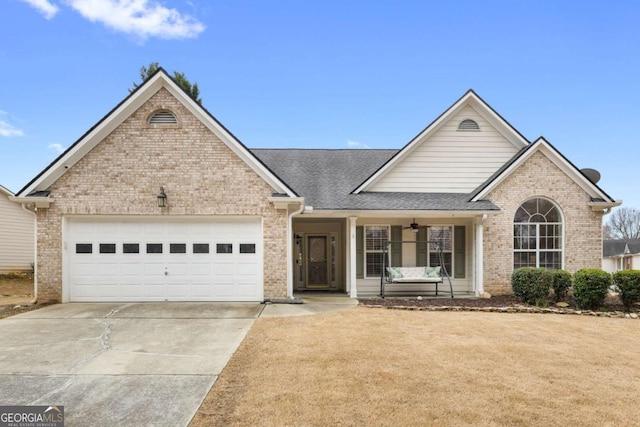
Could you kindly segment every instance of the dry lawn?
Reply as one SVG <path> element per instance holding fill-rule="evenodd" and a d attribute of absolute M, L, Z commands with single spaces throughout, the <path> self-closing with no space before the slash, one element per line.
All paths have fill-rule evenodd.
<path fill-rule="evenodd" d="M 640 321 L 567 315 L 403 311 L 357 307 L 346 311 L 311 316 L 282 318 L 260 318 L 218 379 L 190 426 L 232 425 L 261 426 L 390 426 L 405 425 L 436 426 L 547 425 L 630 426 L 640 424 Z"/>
<path fill-rule="evenodd" d="M 0 319 L 42 307 L 39 305 L 27 305 L 34 299 L 34 280 L 33 273 L 21 273 L 7 273 L 0 274 Z"/>
<path fill-rule="evenodd" d="M 33 273 L 26 273 L 18 272 L 16 273 L 12 273 L 0 274 L 0 305 L 6 305 L 26 303 L 33 299 L 34 289 L 34 278 Z"/>

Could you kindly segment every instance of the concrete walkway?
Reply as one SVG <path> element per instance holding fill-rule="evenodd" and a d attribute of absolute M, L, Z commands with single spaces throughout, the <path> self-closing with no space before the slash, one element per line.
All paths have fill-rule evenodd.
<path fill-rule="evenodd" d="M 295 297 L 302 300 L 304 304 L 265 304 L 265 307 L 260 317 L 285 317 L 307 315 L 336 311 L 347 309 L 358 305 L 358 300 L 350 298 L 344 295 L 337 294 L 302 294 Z"/>
<path fill-rule="evenodd" d="M 61 405 L 65 407 L 65 426 L 184 426 L 188 424 L 217 378 L 258 317 L 274 317 L 308 315 L 346 309 L 357 305 L 357 301 L 342 295 L 302 296 L 303 304 L 211 303 L 136 303 L 126 304 L 104 303 L 93 304 L 75 303 L 54 305 L 5 319 L 0 322 L 0 405 Z"/>

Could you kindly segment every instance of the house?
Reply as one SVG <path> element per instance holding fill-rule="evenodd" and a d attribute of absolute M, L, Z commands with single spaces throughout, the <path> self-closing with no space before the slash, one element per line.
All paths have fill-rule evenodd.
<path fill-rule="evenodd" d="M 159 70 L 97 123 L 18 193 L 14 200 L 37 210 L 38 248 L 38 296 L 39 300 L 78 301 L 254 301 L 290 298 L 294 293 L 315 290 L 339 292 L 355 297 L 378 295 L 385 262 L 406 266 L 437 265 L 441 253 L 456 294 L 511 293 L 510 276 L 517 266 L 540 266 L 573 270 L 600 266 L 602 248 L 601 225 L 603 215 L 618 204 L 542 137 L 531 143 L 471 90 L 466 93 L 400 150 L 250 150 L 208 112 L 190 98 L 163 70 Z"/>
<path fill-rule="evenodd" d="M 14 194 L 6 188 L 0 185 L 0 272 L 30 271 L 35 261 L 35 216 L 33 212 L 9 200 Z"/>
<path fill-rule="evenodd" d="M 612 239 L 603 241 L 603 248 L 602 269 L 610 273 L 623 270 L 640 269 L 640 239 Z"/>

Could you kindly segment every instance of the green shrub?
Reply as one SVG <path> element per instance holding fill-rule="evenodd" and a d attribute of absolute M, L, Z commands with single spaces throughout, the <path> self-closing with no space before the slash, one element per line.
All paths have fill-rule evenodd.
<path fill-rule="evenodd" d="M 632 305 L 640 301 L 640 270 L 626 270 L 624 271 L 620 271 L 613 274 L 613 283 L 619 293 L 620 298 L 627 312 L 631 310 Z"/>
<path fill-rule="evenodd" d="M 552 273 L 553 278 L 552 281 L 552 287 L 554 291 L 554 297 L 556 302 L 558 302 L 565 298 L 572 284 L 572 274 L 565 270 L 553 270 Z"/>
<path fill-rule="evenodd" d="M 574 276 L 573 296 L 577 306 L 581 309 L 598 310 L 603 304 L 612 283 L 612 275 L 600 269 L 583 269 L 576 272 Z"/>
<path fill-rule="evenodd" d="M 535 304 L 547 298 L 551 288 L 553 277 L 550 271 L 543 268 L 524 267 L 515 270 L 512 275 L 512 288 L 514 293 L 519 299 L 528 304 Z"/>

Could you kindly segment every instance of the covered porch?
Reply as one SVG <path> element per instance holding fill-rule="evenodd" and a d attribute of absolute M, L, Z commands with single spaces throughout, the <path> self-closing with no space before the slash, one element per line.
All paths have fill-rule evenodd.
<path fill-rule="evenodd" d="M 304 295 L 323 291 L 346 294 L 352 298 L 380 296 L 381 278 L 386 266 L 403 267 L 436 267 L 443 263 L 451 279 L 454 297 L 477 296 L 483 293 L 482 278 L 484 221 L 487 217 L 487 212 L 430 212 L 426 211 L 390 212 L 336 212 L 331 214 L 307 212 L 294 218 L 292 238 L 293 292 Z M 428 295 L 433 293 L 433 286 L 426 285 L 422 288 L 413 284 L 393 284 L 386 287 L 385 296 Z M 437 241 L 442 249 L 441 255 L 436 250 L 436 245 L 427 243 Z M 449 290 L 449 282 L 440 285 L 440 290 Z M 388 241 L 401 242 L 388 249 Z"/>

